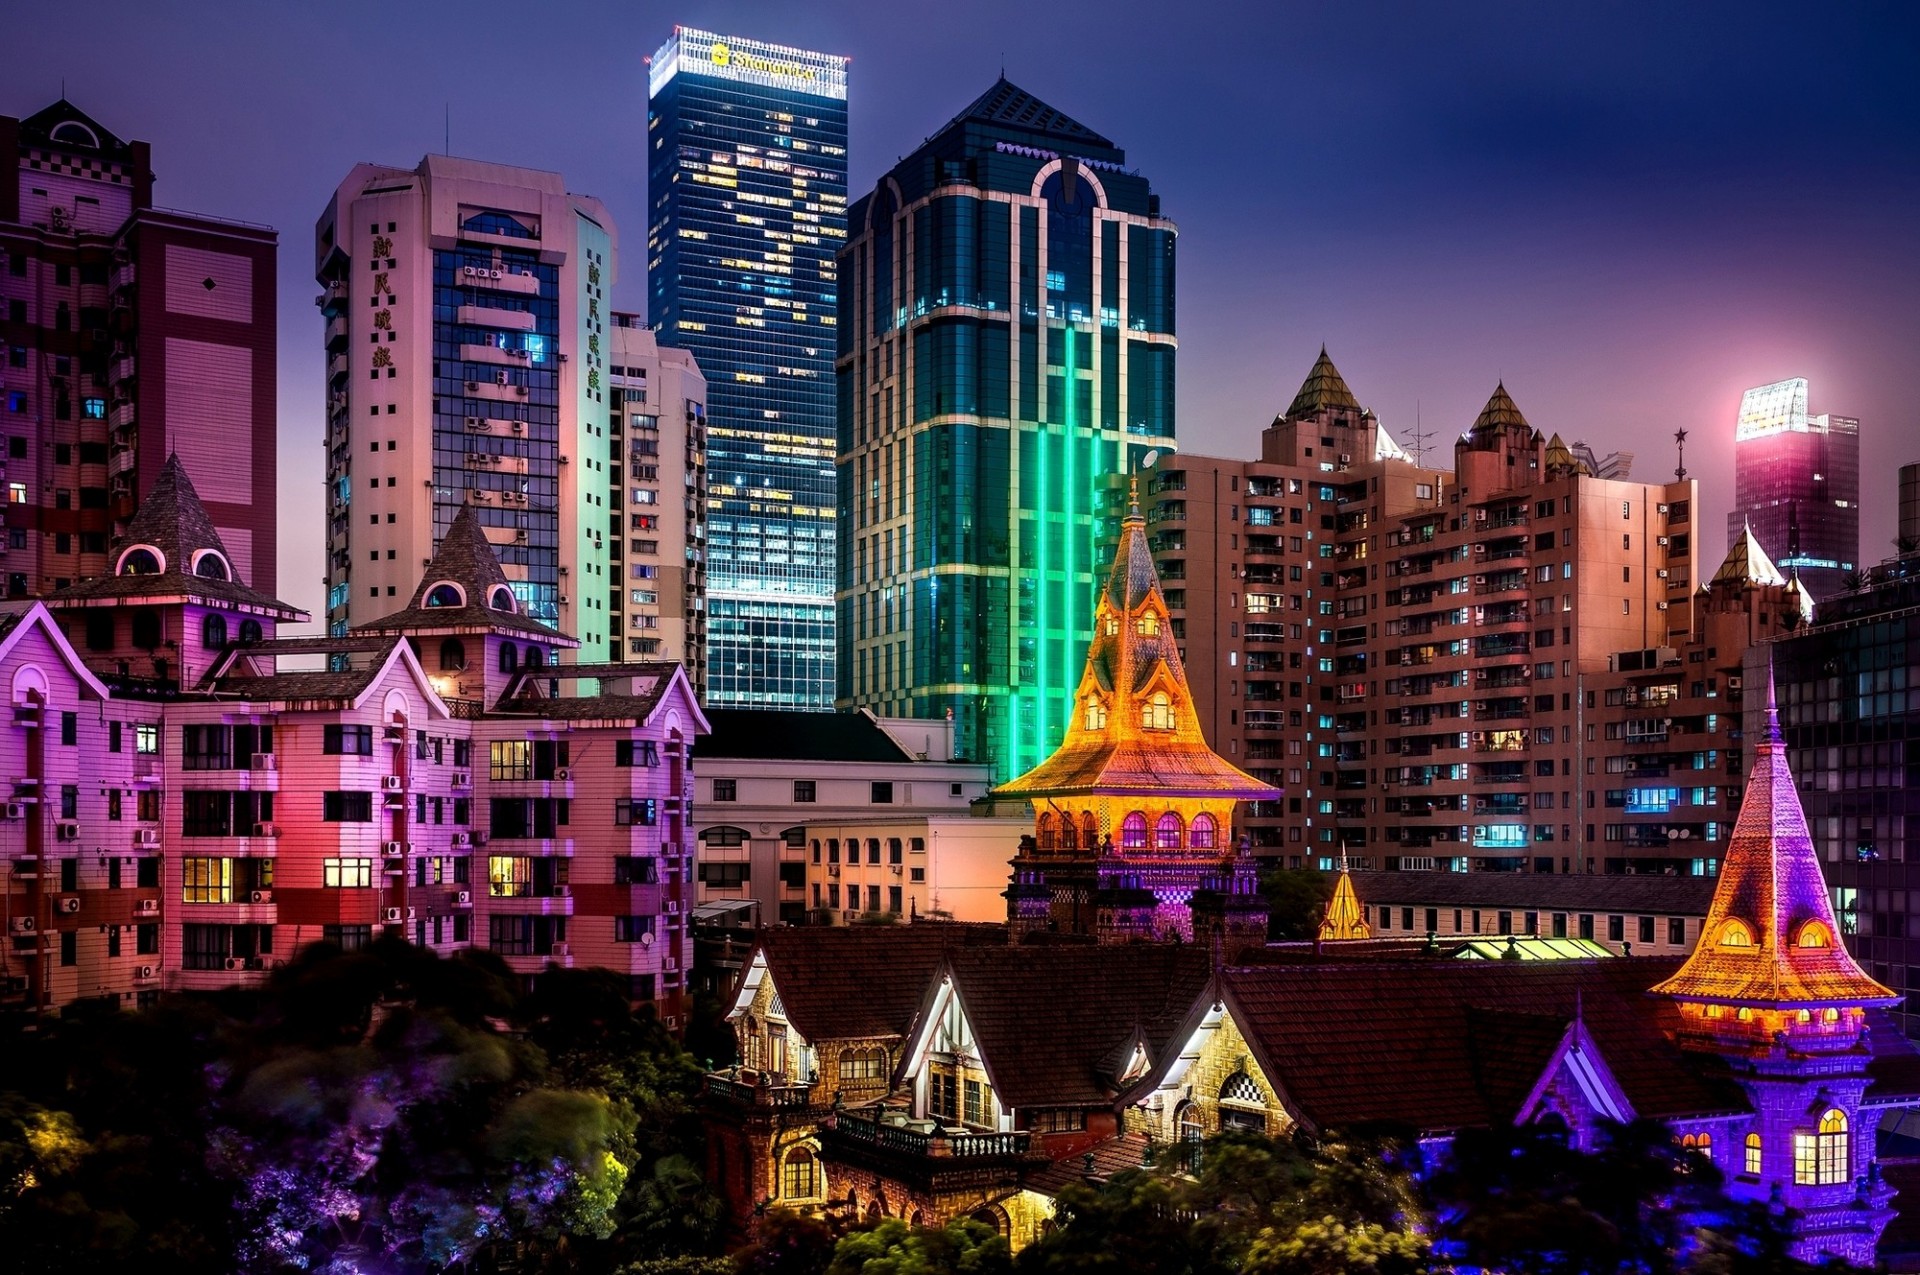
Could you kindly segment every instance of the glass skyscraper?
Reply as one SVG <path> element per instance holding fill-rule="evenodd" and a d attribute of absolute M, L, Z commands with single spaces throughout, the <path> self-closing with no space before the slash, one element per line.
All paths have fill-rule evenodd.
<path fill-rule="evenodd" d="M 838 704 L 887 714 L 955 718 L 956 746 L 1006 780 L 1046 758 L 1061 740 L 1091 633 L 1094 594 L 1109 561 L 1099 552 L 1114 476 L 1135 467 L 1145 451 L 1170 445 L 1174 429 L 1174 237 L 1148 184 L 1110 140 L 1002 79 L 885 176 L 851 211 L 839 293 L 839 475 Z"/>
<path fill-rule="evenodd" d="M 1735 504 L 1728 516 L 1728 541 L 1730 548 L 1748 524 L 1764 550 L 1783 571 L 1796 571 L 1816 599 L 1843 591 L 1845 578 L 1859 564 L 1859 420 L 1831 415 L 1809 416 L 1807 379 L 1794 378 L 1745 391 L 1735 432 Z"/>
<path fill-rule="evenodd" d="M 664 343 L 692 350 L 708 382 L 708 657 L 710 702 L 827 709 L 833 701 L 835 255 L 846 239 L 846 58 L 678 27 L 649 63 L 649 315 Z"/>

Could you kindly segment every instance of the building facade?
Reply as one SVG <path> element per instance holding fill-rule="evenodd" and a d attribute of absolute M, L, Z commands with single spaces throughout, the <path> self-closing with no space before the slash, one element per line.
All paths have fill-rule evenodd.
<path fill-rule="evenodd" d="M 615 659 L 674 660 L 684 664 L 698 695 L 705 695 L 707 662 L 706 554 L 707 550 L 706 382 L 689 351 L 660 347 L 654 332 L 629 313 L 612 313 L 608 436 L 613 454 L 607 469 L 610 653 Z"/>
<path fill-rule="evenodd" d="M 568 193 L 556 174 L 430 154 L 411 170 L 362 163 L 343 180 L 316 225 L 315 276 L 320 284 L 327 374 L 328 586 L 325 621 L 335 635 L 403 608 L 414 583 L 461 510 L 473 509 L 526 614 L 580 636 L 582 661 L 606 660 L 625 610 L 612 609 L 611 517 L 631 508 L 609 508 L 608 479 L 617 456 L 609 430 L 609 301 L 617 253 L 614 225 L 598 200 Z"/>
<path fill-rule="evenodd" d="M 1174 430 L 1174 229 L 1149 186 L 1111 141 L 1002 79 L 890 171 L 853 209 L 839 275 L 839 704 L 893 715 L 954 716 L 961 755 L 989 764 L 1002 781 L 1036 766 L 1061 740 L 1101 569 L 1099 478 L 1129 472 L 1150 449 L 1169 446 Z"/>
<path fill-rule="evenodd" d="M 1727 522 L 1729 546 L 1750 524 L 1764 550 L 1783 571 L 1797 572 L 1817 599 L 1840 592 L 1860 562 L 1859 525 L 1859 419 L 1828 414 L 1809 415 L 1807 379 L 1794 378 L 1745 391 L 1735 431 L 1734 503 Z"/>
<path fill-rule="evenodd" d="M 5 433 L 7 497 L 0 540 L 6 597 L 44 597 L 74 582 L 111 573 L 109 551 L 172 454 L 180 454 L 201 476 L 207 507 L 241 571 L 271 593 L 277 576 L 276 234 L 271 228 L 156 207 L 149 144 L 121 139 L 64 100 L 24 119 L 0 117 L 0 330 L 0 433 Z"/>
<path fill-rule="evenodd" d="M 664 343 L 693 351 L 709 381 L 709 693 L 712 703 L 825 709 L 833 702 L 835 255 L 846 238 L 848 59 L 678 26 L 649 62 L 649 313 Z"/>
<path fill-rule="evenodd" d="M 527 616 L 472 511 L 458 517 L 402 610 L 341 637 L 278 639 L 277 626 L 305 616 L 244 584 L 178 460 L 168 462 L 116 550 L 114 570 L 4 619 L 0 664 L 14 706 L 0 743 L 13 789 L 0 814 L 8 945 L 0 951 L 0 983 L 16 1007 L 47 1013 L 89 998 L 142 1005 L 164 993 L 256 985 L 300 946 L 321 941 L 352 949 L 389 934 L 445 954 L 468 947 L 490 950 L 526 979 L 554 965 L 605 967 L 674 1028 L 685 1022 L 692 870 L 690 747 L 706 723 L 678 663 L 558 664 L 574 640 Z M 283 669 L 294 658 L 333 658 L 324 672 Z M 598 694 L 558 695 L 563 682 L 594 678 Z"/>

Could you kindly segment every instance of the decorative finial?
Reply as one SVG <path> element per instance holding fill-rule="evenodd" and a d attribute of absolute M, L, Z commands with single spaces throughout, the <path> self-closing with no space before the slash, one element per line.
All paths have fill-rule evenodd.
<path fill-rule="evenodd" d="M 1684 447 L 1687 436 L 1687 429 L 1680 428 L 1675 431 L 1674 437 L 1677 447 L 1677 464 L 1675 475 L 1677 482 L 1686 480 L 1687 473 L 1684 463 Z"/>
<path fill-rule="evenodd" d="M 1134 474 L 1129 477 L 1129 498 L 1127 520 L 1131 521 L 1145 522 L 1139 501 L 1139 492 L 1138 475 Z"/>
<path fill-rule="evenodd" d="M 1765 720 L 1765 742 L 1774 745 L 1781 745 L 1784 741 L 1777 704 L 1773 652 L 1770 644 L 1767 649 L 1767 666 Z"/>

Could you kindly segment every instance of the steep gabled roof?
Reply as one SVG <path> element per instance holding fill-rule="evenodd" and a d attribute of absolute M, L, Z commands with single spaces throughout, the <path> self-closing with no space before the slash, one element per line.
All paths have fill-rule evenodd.
<path fill-rule="evenodd" d="M 1319 356 L 1292 402 L 1283 414 L 1281 419 L 1296 420 L 1312 416 L 1329 409 L 1349 409 L 1359 413 L 1361 405 L 1331 361 L 1323 344 Z"/>
<path fill-rule="evenodd" d="M 948 949 L 976 945 L 1005 945 L 1008 931 L 1004 925 L 917 921 L 907 925 L 771 928 L 763 932 L 755 958 L 763 959 L 788 1020 L 807 1042 L 905 1037 Z"/>
<path fill-rule="evenodd" d="M 1761 546 L 1748 523 L 1730 547 L 1727 556 L 1711 578 L 1710 586 L 1719 585 L 1747 586 L 1756 585 L 1777 587 L 1786 585 L 1787 580 Z"/>
<path fill-rule="evenodd" d="M 1652 991 L 1662 996 L 1758 1008 L 1830 1007 L 1894 1003 L 1900 997 L 1865 974 L 1844 947 L 1818 857 L 1786 758 L 1769 662 L 1763 737 L 1759 741 L 1701 938 L 1679 972 Z"/>
<path fill-rule="evenodd" d="M 126 142 L 105 128 L 96 120 L 64 98 L 20 121 L 20 138 L 23 143 L 63 150 L 86 152 L 92 150 L 111 158 L 124 158 L 129 149 Z M 52 135 L 63 124 L 77 124 L 92 133 L 99 143 L 98 147 L 90 147 L 68 136 L 55 140 Z"/>
<path fill-rule="evenodd" d="M 1060 141 L 1093 147 L 1112 148 L 1111 141 L 1012 83 L 1002 75 L 997 82 L 955 117 L 951 124 L 973 121 L 1042 134 Z"/>
<path fill-rule="evenodd" d="M 577 646 L 579 642 L 517 611 L 496 610 L 490 603 L 496 589 L 512 590 L 492 545 L 488 542 L 472 506 L 463 506 L 443 537 L 407 608 L 354 627 L 356 633 L 493 629 L 533 635 L 559 647 Z M 434 590 L 444 582 L 457 586 L 464 600 L 461 606 L 429 605 Z"/>
<path fill-rule="evenodd" d="M 284 619 L 307 619 L 298 608 L 245 586 L 177 454 L 168 458 L 149 491 L 144 495 L 124 535 L 116 542 L 116 571 L 130 549 L 144 545 L 159 553 L 163 569 L 157 573 L 115 574 L 82 581 L 54 595 L 55 605 L 85 605 L 95 600 L 108 600 L 181 598 L 253 609 Z M 195 559 L 207 557 L 210 550 L 225 567 L 225 576 L 197 574 Z"/>

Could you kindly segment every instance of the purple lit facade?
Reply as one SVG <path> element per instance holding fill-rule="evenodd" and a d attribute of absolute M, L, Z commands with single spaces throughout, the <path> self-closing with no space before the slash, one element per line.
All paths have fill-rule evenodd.
<path fill-rule="evenodd" d="M 1842 591 L 1845 576 L 1859 565 L 1860 420 L 1828 414 L 1808 415 L 1808 382 L 1800 377 L 1745 391 L 1735 432 L 1735 504 L 1728 515 L 1728 545 L 1736 543 L 1744 526 L 1750 525 L 1765 551 L 1784 573 L 1797 573 L 1817 599 Z"/>

